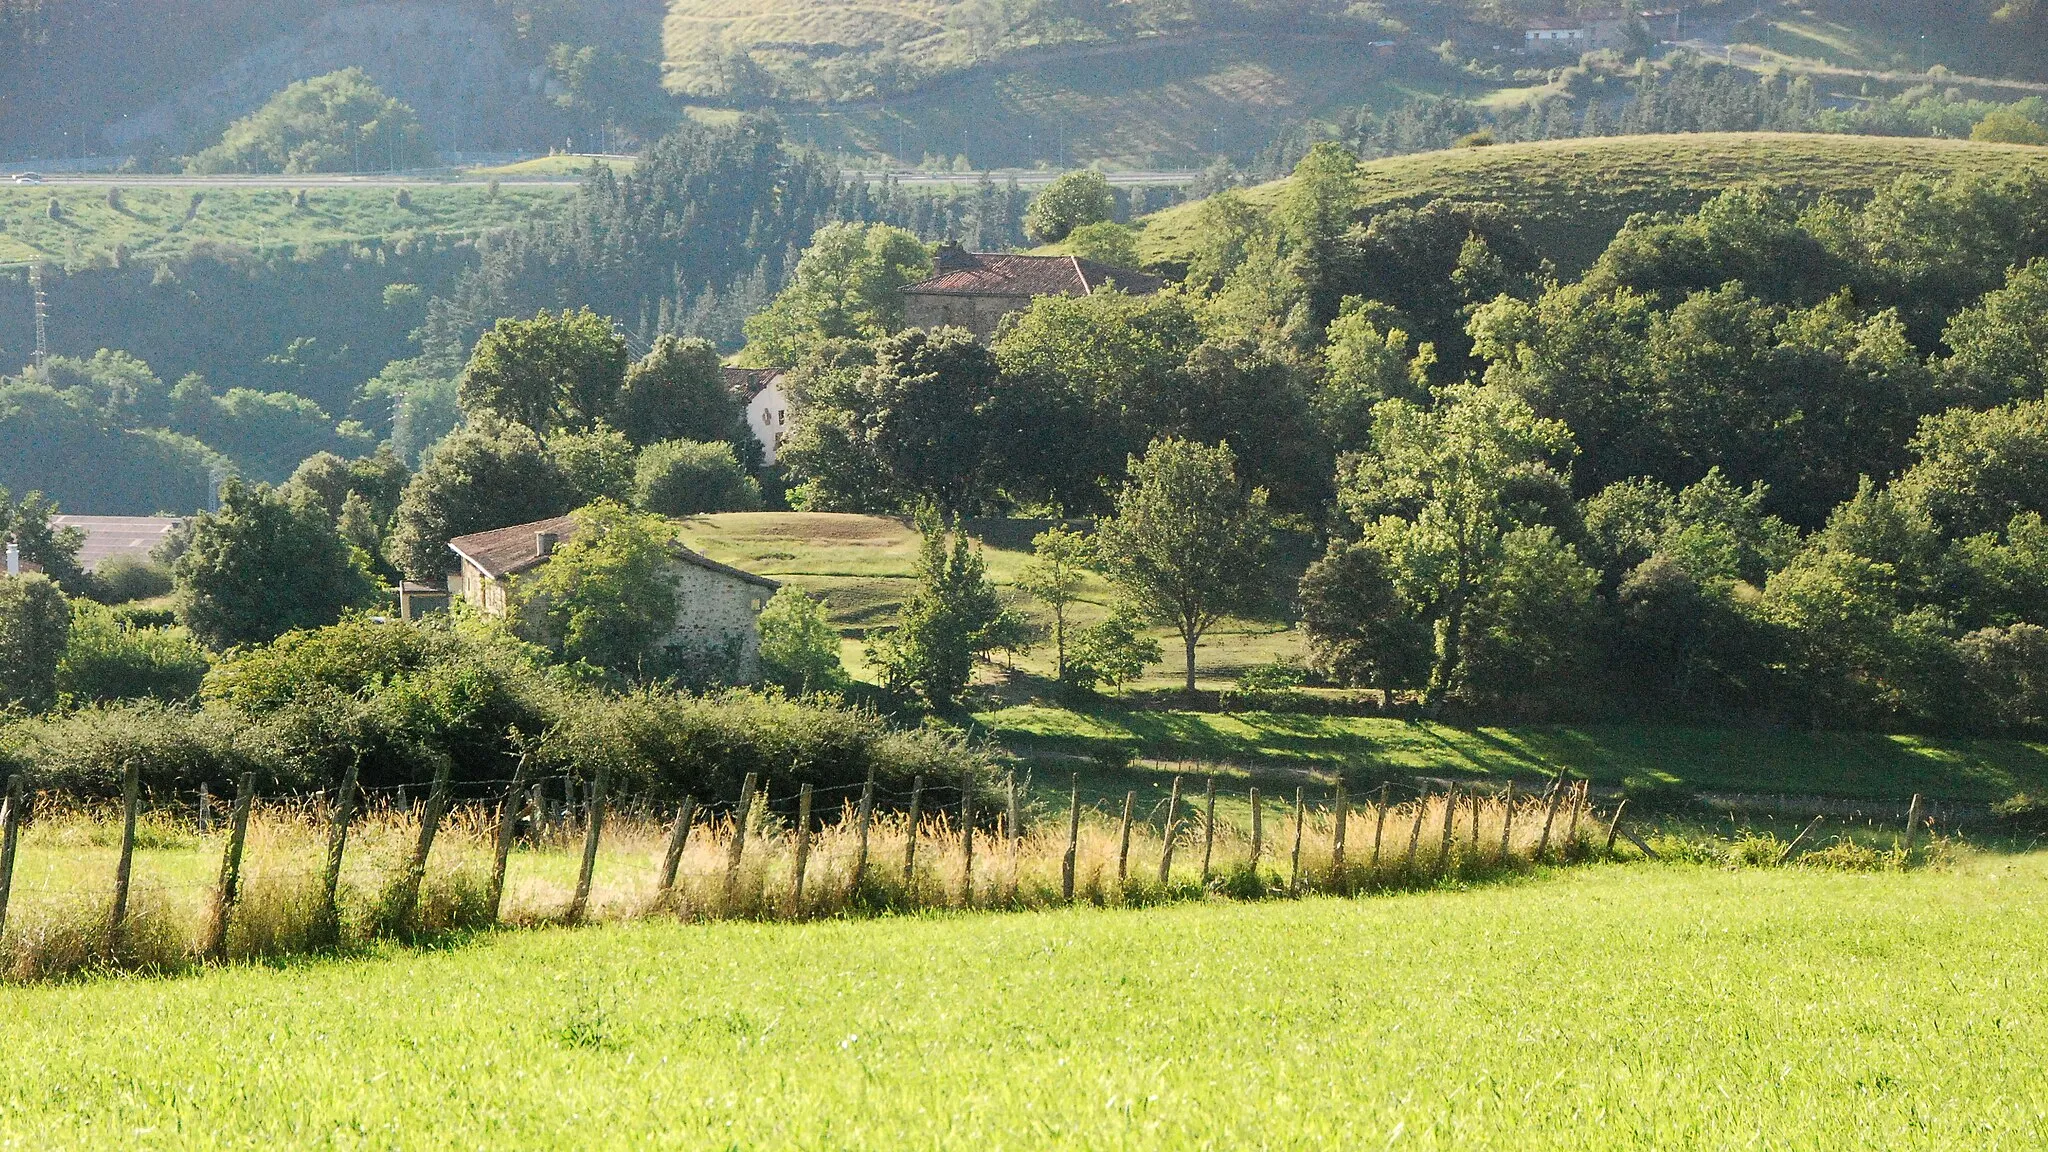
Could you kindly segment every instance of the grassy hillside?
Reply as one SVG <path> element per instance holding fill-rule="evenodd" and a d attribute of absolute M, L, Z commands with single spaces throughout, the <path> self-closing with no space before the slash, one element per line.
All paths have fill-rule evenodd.
<path fill-rule="evenodd" d="M 845 656 L 857 669 L 865 630 L 894 623 L 904 598 L 913 590 L 918 537 L 906 520 L 896 518 L 846 514 L 794 513 L 734 513 L 690 518 L 680 526 L 683 541 L 712 558 L 795 585 L 827 601 L 831 618 L 847 638 Z M 1211 634 L 1198 654 L 1198 675 L 1205 688 L 1228 685 L 1247 666 L 1300 655 L 1301 634 L 1281 620 L 1228 621 Z M 983 546 L 991 581 L 1010 592 L 1020 569 L 1030 558 L 1032 537 L 1052 522 L 1024 520 L 976 520 L 966 523 L 970 536 Z M 1099 577 L 1089 576 L 1073 616 L 1082 625 L 1101 618 L 1111 599 L 1110 588 Z M 1043 649 L 1015 658 L 1018 670 L 1049 675 L 1052 655 Z M 1140 686 L 1163 687 L 1175 684 L 1172 664 L 1153 667 Z M 1306 560 L 1278 565 L 1279 585 L 1291 585 Z M 1024 601 L 1027 610 L 1038 611 L 1035 602 Z"/>
<path fill-rule="evenodd" d="M 1437 197 L 1501 202 L 1515 212 L 1533 241 L 1568 272 L 1589 265 L 1632 213 L 1691 210 L 1730 185 L 1767 181 L 1812 196 L 1864 197 L 1874 188 L 1905 175 L 1939 176 L 1960 172 L 2048 172 L 2048 148 L 1944 140 L 1757 133 L 1600 138 L 1505 145 L 1388 158 L 1361 165 L 1360 180 L 1366 211 L 1415 204 Z M 1148 261 L 1167 262 L 1183 259 L 1192 244 L 1200 205 L 1187 203 L 1144 219 L 1139 242 Z M 1255 202 L 1272 203 L 1281 185 L 1275 182 L 1246 192 Z"/>
<path fill-rule="evenodd" d="M 1948 869 L 1871 875 L 1675 866 L 1600 866 L 1500 887 L 1377 898 L 778 924 L 668 922 L 506 934 L 459 947 L 352 962 L 236 966 L 188 979 L 0 989 L 10 1040 L 0 1062 L 10 1097 L 4 1129 L 25 1146 L 207 1149 L 252 1146 L 908 1148 L 1710 1148 L 1740 1143 L 1780 1149 L 2036 1147 L 2048 1141 L 2038 1052 L 2048 1040 L 2048 941 L 2037 928 L 2048 890 L 2048 856 L 1970 856 Z"/>
<path fill-rule="evenodd" d="M 965 156 L 973 168 L 1091 163 L 1142 169 L 1203 167 L 1220 153 L 1246 159 L 1265 147 L 1282 131 L 1309 119 L 1330 118 L 1362 104 L 1395 105 L 1417 91 L 1486 95 L 1495 89 L 1462 77 L 1430 56 L 1378 60 L 1356 37 L 1235 34 L 1175 37 L 1017 57 L 934 83 L 906 97 L 816 111 L 786 110 L 791 134 L 834 152 L 891 156 L 908 163 Z"/>
<path fill-rule="evenodd" d="M 486 184 L 429 185 L 407 189 L 410 205 L 399 205 L 397 189 L 323 186 L 306 189 L 307 207 L 295 207 L 295 189 L 272 187 L 238 188 L 122 185 L 115 198 L 106 187 L 26 186 L 0 185 L 0 266 L 44 259 L 74 267 L 115 257 L 118 248 L 131 258 L 176 256 L 205 241 L 266 250 L 317 247 L 376 238 L 394 243 L 415 235 L 468 236 L 554 214 L 568 206 L 576 185 L 501 187 L 494 197 Z M 53 219 L 48 208 L 54 200 L 60 215 Z"/>

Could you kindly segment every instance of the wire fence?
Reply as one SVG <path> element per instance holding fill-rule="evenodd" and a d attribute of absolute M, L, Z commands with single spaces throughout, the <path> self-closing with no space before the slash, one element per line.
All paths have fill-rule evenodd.
<path fill-rule="evenodd" d="M 1341 784 L 1319 797 L 1218 789 L 1216 780 L 1175 777 L 1170 795 L 1141 805 L 1137 791 L 1083 800 L 1077 777 L 1055 802 L 1012 776 L 992 804 L 967 781 L 787 787 L 777 795 L 752 775 L 735 796 L 659 809 L 645 798 L 609 799 L 606 780 L 508 778 L 481 782 L 500 791 L 496 801 L 453 803 L 445 775 L 429 788 L 399 785 L 266 800 L 216 797 L 203 788 L 143 800 L 131 772 L 124 800 L 113 808 L 70 805 L 60 796 L 29 797 L 12 781 L 0 810 L 0 976 L 26 981 L 97 969 L 169 972 L 205 962 L 351 949 L 381 939 L 416 941 L 486 928 L 642 918 L 797 920 L 922 909 L 1017 909 L 1366 893 L 1478 880 L 1549 864 L 1658 855 L 1623 823 L 1626 804 L 1596 806 L 1587 783 L 1560 776 L 1536 791 L 1389 783 L 1355 796 Z M 1917 796 L 1907 825 L 1905 851 L 1924 820 Z M 1818 818 L 1774 862 L 1809 846 Z"/>

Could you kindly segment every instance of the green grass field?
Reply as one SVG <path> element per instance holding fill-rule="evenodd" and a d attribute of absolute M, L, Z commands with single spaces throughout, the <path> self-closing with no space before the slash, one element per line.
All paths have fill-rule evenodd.
<path fill-rule="evenodd" d="M 1762 133 L 1733 133 L 1605 138 L 1502 145 L 1389 158 L 1362 164 L 1360 178 L 1365 210 L 1415 204 L 1439 197 L 1504 203 L 1535 244 L 1569 273 L 1589 265 L 1633 213 L 1690 211 L 1729 186 L 1764 181 L 1808 196 L 1836 195 L 1854 200 L 1901 176 L 2048 171 L 2048 149 L 1945 140 Z M 1187 203 L 1153 215 L 1141 222 L 1140 246 L 1148 262 L 1181 261 L 1193 242 L 1199 206 Z M 1246 192 L 1254 202 L 1271 203 L 1281 186 L 1277 181 Z"/>
<path fill-rule="evenodd" d="M 1659 866 L 1595 867 L 1502 887 L 1379 898 L 780 925 L 651 923 L 510 934 L 430 953 L 213 971 L 195 978 L 0 989 L 0 1141 L 17 1147 L 800 1148 L 2034 1148 L 2048 1141 L 2048 941 L 2038 929 L 2048 890 L 2048 855 L 1970 855 L 1945 870 L 1859 875 Z"/>
<path fill-rule="evenodd" d="M 565 211 L 575 194 L 575 185 L 503 187 L 494 196 L 483 182 L 408 188 L 410 206 L 399 206 L 396 189 L 322 186 L 307 189 L 307 208 L 296 208 L 294 189 L 151 186 L 139 184 L 119 187 L 118 204 L 104 187 L 0 186 L 0 266 L 43 259 L 73 267 L 114 259 L 118 249 L 129 259 L 179 256 L 201 242 L 225 243 L 266 252 L 323 247 L 372 239 L 392 243 L 426 235 L 469 237 Z M 49 203 L 60 205 L 60 219 L 49 216 Z"/>

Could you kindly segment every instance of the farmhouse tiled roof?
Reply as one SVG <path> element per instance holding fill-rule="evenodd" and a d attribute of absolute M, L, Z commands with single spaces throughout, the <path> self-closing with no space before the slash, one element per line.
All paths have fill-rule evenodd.
<path fill-rule="evenodd" d="M 907 287 L 904 291 L 915 294 L 1016 297 L 1050 295 L 1086 296 L 1105 287 L 1110 280 L 1124 290 L 1142 295 L 1159 289 L 1159 278 L 1072 256 L 1040 256 L 1002 253 L 970 253 L 956 250 L 941 253 L 935 276 Z"/>
<path fill-rule="evenodd" d="M 781 367 L 754 368 L 723 367 L 721 371 L 725 387 L 743 401 L 750 400 L 789 370 Z"/>
<path fill-rule="evenodd" d="M 119 556 L 146 559 L 152 549 L 184 522 L 179 517 L 138 517 L 58 515 L 51 518 L 52 526 L 59 529 L 76 527 L 85 535 L 78 559 L 84 570 L 93 571 L 103 561 Z"/>
<path fill-rule="evenodd" d="M 569 541 L 577 529 L 572 517 L 563 516 L 456 537 L 449 542 L 450 549 L 475 566 L 488 578 L 499 579 L 524 572 L 539 566 L 546 559 L 539 552 L 539 536 L 552 534 L 557 544 Z M 678 560 L 771 590 L 781 587 L 777 581 L 712 560 L 678 543 L 671 542 L 669 551 Z"/>

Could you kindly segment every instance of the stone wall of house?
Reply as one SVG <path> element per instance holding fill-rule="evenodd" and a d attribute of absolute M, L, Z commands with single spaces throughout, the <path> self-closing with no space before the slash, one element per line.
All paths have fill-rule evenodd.
<path fill-rule="evenodd" d="M 754 584 L 686 562 L 676 563 L 677 624 L 666 643 L 686 656 L 710 660 L 722 659 L 729 653 L 737 660 L 733 673 L 741 682 L 759 677 L 760 641 L 757 616 L 772 591 Z"/>
<path fill-rule="evenodd" d="M 1029 307 L 1032 298 L 1028 295 L 1008 296 L 982 295 L 951 295 L 932 293 L 907 293 L 905 301 L 905 322 L 908 327 L 929 328 L 948 326 L 969 329 L 981 343 L 991 342 L 1003 317 Z"/>

